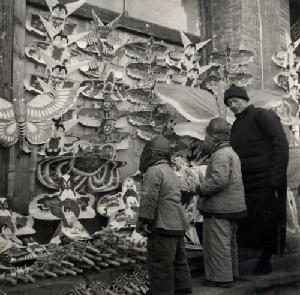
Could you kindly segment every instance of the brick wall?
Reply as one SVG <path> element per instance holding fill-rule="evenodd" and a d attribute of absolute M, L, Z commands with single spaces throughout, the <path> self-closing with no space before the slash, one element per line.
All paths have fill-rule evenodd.
<path fill-rule="evenodd" d="M 231 48 L 239 48 L 241 41 L 241 10 L 242 6 L 241 4 L 241 0 L 225 0 L 221 1 L 215 0 L 211 0 L 211 21 L 213 41 L 213 48 L 219 51 L 223 51 L 227 42 Z"/>
<path fill-rule="evenodd" d="M 289 0 L 226 0 L 222 1 L 218 0 L 212 0 L 211 5 L 212 25 L 211 23 L 212 35 L 215 38 L 213 42 L 213 48 L 219 50 L 223 50 L 227 42 L 232 49 L 237 49 L 241 46 L 254 52 L 254 62 L 248 65 L 247 72 L 251 73 L 254 77 L 253 81 L 248 88 L 256 89 L 275 88 L 277 87 L 272 78 L 278 73 L 279 69 L 270 58 L 274 52 L 285 48 L 285 41 L 284 30 L 289 30 L 290 23 L 289 14 Z"/>

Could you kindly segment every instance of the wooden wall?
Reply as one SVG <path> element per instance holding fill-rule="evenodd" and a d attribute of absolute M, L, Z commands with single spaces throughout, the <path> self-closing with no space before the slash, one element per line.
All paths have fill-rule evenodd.
<path fill-rule="evenodd" d="M 0 97 L 7 100 L 11 100 L 12 74 L 12 69 L 11 65 L 13 49 L 13 36 L 11 33 L 13 30 L 13 1 L 8 0 L 0 1 L 0 26 L 1 30 L 0 37 Z M 6 196 L 7 192 L 7 184 L 8 162 L 7 160 L 9 156 L 9 149 L 4 148 L 0 146 L 0 196 Z"/>
<path fill-rule="evenodd" d="M 0 9 L 4 9 L 4 13 L 0 15 L 0 24 L 3 29 L 2 37 L 5 42 L 0 42 L 0 55 L 1 95 L 10 101 L 12 97 L 24 97 L 28 100 L 33 96 L 24 90 L 23 94 L 23 83 L 25 75 L 44 73 L 45 68 L 30 61 L 25 55 L 25 47 L 31 44 L 38 39 L 25 30 L 25 22 L 26 14 L 33 12 L 42 15 L 47 13 L 48 9 L 45 4 L 45 0 L 0 0 Z M 27 213 L 30 200 L 39 193 L 46 191 L 40 184 L 36 178 L 34 165 L 35 161 L 34 154 L 28 155 L 19 152 L 17 146 L 5 149 L 0 147 L 0 192 L 2 196 L 7 196 L 11 207 L 15 211 L 21 213 Z M 150 24 L 146 28 L 146 22 L 130 17 L 125 17 L 121 23 L 121 27 L 114 32 L 114 37 L 119 38 L 125 43 L 127 40 L 134 41 L 141 39 L 148 39 L 149 30 L 158 40 L 164 40 L 168 46 L 170 50 L 181 48 L 181 42 L 180 33 L 173 29 L 160 26 L 156 24 Z M 129 140 L 129 149 L 117 152 L 117 159 L 126 161 L 127 165 L 119 170 L 122 179 L 135 172 L 138 166 L 140 154 L 144 143 L 136 137 L 134 128 L 129 125 L 122 131 L 129 131 L 132 135 Z M 87 30 L 91 27 L 91 6 L 85 5 L 74 14 L 73 19 L 80 23 L 82 31 Z M 118 14 L 114 12 L 96 7 L 92 7 L 104 22 L 108 22 L 115 18 Z M 123 71 L 124 82 L 133 86 L 133 81 L 126 76 L 125 71 L 125 65 L 129 62 L 128 58 L 124 55 L 119 59 L 114 60 L 114 63 L 119 64 Z M 72 131 L 73 135 L 80 136 L 87 133 L 94 133 L 94 129 L 84 128 L 78 124 Z M 84 106 L 89 106 L 92 102 L 83 98 L 79 98 L 77 105 Z M 56 226 L 56 223 L 49 227 L 49 223 L 45 223 L 38 221 L 40 229 L 45 229 L 45 225 L 53 231 Z M 84 78 L 78 72 L 70 76 L 71 79 L 82 81 Z M 190 33 L 189 37 L 196 42 L 200 40 L 199 36 L 191 35 Z M 97 220 L 97 225 L 104 221 L 98 215 Z"/>

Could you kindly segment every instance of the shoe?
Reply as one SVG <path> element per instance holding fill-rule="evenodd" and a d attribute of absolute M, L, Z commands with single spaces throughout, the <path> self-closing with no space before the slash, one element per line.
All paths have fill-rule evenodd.
<path fill-rule="evenodd" d="M 272 267 L 270 262 L 266 263 L 259 263 L 255 266 L 253 270 L 252 275 L 264 275 L 268 274 L 272 272 Z"/>
<path fill-rule="evenodd" d="M 221 282 L 206 280 L 205 279 L 202 283 L 202 286 L 207 287 L 214 287 L 225 288 L 229 288 L 233 286 L 233 282 L 232 281 L 228 282 Z"/>

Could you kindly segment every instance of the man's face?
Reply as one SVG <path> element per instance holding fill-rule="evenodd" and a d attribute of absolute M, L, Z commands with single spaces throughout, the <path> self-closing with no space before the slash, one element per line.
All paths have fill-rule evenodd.
<path fill-rule="evenodd" d="M 227 100 L 227 105 L 230 110 L 235 114 L 239 114 L 240 113 L 248 106 L 248 102 L 244 99 L 236 97 L 233 97 Z"/>

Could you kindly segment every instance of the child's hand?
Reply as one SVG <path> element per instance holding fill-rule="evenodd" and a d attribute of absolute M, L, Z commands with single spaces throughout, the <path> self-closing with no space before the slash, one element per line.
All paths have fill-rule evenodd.
<path fill-rule="evenodd" d="M 136 232 L 144 236 L 146 236 L 150 233 L 152 232 L 149 229 L 149 224 L 142 221 L 143 220 L 138 219 L 136 226 Z"/>

